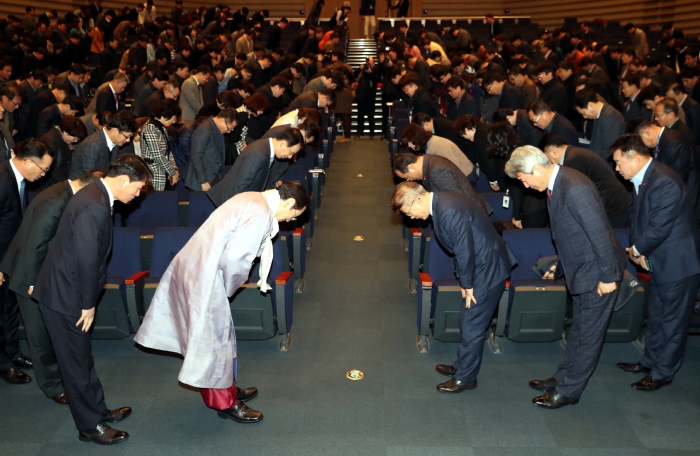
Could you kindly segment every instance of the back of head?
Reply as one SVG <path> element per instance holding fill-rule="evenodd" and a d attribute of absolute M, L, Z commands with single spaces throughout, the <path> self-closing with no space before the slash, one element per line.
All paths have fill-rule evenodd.
<path fill-rule="evenodd" d="M 46 144 L 44 142 L 37 139 L 28 139 L 17 144 L 14 150 L 16 157 L 22 159 L 29 159 L 33 158 L 41 160 L 45 155 L 54 156 L 53 150 Z"/>
<path fill-rule="evenodd" d="M 294 127 L 286 129 L 281 135 L 276 138 L 280 141 L 285 141 L 288 147 L 292 147 L 300 144 L 303 145 L 304 143 L 303 138 L 299 129 Z"/>
<path fill-rule="evenodd" d="M 110 163 L 106 176 L 112 178 L 120 176 L 127 176 L 130 182 L 148 182 L 152 176 L 152 174 L 146 162 L 140 157 L 134 154 L 122 154 Z"/>
<path fill-rule="evenodd" d="M 92 169 L 83 172 L 77 179 L 80 183 L 81 188 L 107 176 L 107 174 L 104 170 L 96 169 Z"/>
<path fill-rule="evenodd" d="M 75 116 L 71 116 L 65 115 L 61 120 L 59 127 L 61 131 L 80 140 L 84 139 L 87 135 L 87 130 L 85 125 L 81 119 Z"/>
<path fill-rule="evenodd" d="M 118 129 L 121 133 L 135 133 L 138 128 L 135 118 L 131 113 L 122 111 L 115 113 L 110 117 L 105 126 L 108 128 L 114 128 Z"/>
<path fill-rule="evenodd" d="M 296 181 L 284 182 L 277 189 L 282 201 L 292 198 L 295 202 L 293 209 L 300 209 L 308 207 L 310 199 L 307 190 L 300 182 L 295 180 Z"/>
<path fill-rule="evenodd" d="M 610 152 L 614 154 L 614 152 L 619 150 L 624 155 L 639 154 L 643 156 L 650 156 L 651 153 L 644 143 L 641 137 L 638 133 L 626 133 L 616 140 L 609 149 Z"/>

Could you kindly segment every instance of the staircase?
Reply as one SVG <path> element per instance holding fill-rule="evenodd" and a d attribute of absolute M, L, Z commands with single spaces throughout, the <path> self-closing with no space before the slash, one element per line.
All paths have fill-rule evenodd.
<path fill-rule="evenodd" d="M 360 65 L 365 63 L 367 57 L 377 57 L 376 50 L 376 42 L 372 39 L 349 39 L 346 61 L 353 69 L 358 69 Z M 375 106 L 375 131 L 370 133 L 366 125 L 361 126 L 365 135 L 376 135 L 381 136 L 381 123 L 382 119 L 381 96 L 381 92 L 378 88 L 377 92 Z M 357 134 L 358 129 L 357 120 L 357 105 L 353 102 L 353 108 L 351 117 L 352 135 Z"/>

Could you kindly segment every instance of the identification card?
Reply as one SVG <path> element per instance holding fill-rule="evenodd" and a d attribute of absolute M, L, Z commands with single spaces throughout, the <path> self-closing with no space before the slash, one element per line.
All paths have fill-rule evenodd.
<path fill-rule="evenodd" d="M 503 202 L 502 204 L 503 208 L 507 209 L 509 208 L 509 204 L 510 198 L 506 193 L 503 198 Z"/>

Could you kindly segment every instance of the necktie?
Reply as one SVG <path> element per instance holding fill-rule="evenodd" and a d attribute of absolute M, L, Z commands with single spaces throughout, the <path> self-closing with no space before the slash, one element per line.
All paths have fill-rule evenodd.
<path fill-rule="evenodd" d="M 23 214 L 26 208 L 25 187 L 25 182 L 27 181 L 23 178 L 20 184 L 19 197 L 20 195 L 21 209 L 21 210 Z"/>
<path fill-rule="evenodd" d="M 547 198 L 549 203 L 551 203 L 552 195 L 552 193 L 550 189 L 548 188 L 546 191 Z"/>
<path fill-rule="evenodd" d="M 118 96 L 115 92 L 114 94 L 115 104 L 118 110 L 119 106 L 119 101 Z"/>

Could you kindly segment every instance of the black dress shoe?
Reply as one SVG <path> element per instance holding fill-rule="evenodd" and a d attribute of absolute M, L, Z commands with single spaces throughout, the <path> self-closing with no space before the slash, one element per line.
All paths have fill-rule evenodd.
<path fill-rule="evenodd" d="M 533 398 L 532 402 L 536 405 L 548 409 L 555 409 L 563 407 L 567 405 L 571 405 L 579 403 L 579 398 L 573 399 L 568 398 L 558 393 L 548 393 L 541 396 Z"/>
<path fill-rule="evenodd" d="M 618 363 L 617 366 L 620 369 L 625 372 L 634 374 L 639 373 L 650 373 L 651 369 L 647 367 L 640 363 Z"/>
<path fill-rule="evenodd" d="M 224 410 L 218 411 L 218 417 L 225 419 L 231 419 L 240 423 L 255 423 L 260 422 L 263 418 L 263 414 L 246 406 L 242 401 L 238 401 L 232 408 Z"/>
<path fill-rule="evenodd" d="M 456 374 L 457 370 L 457 369 L 450 365 L 438 364 L 435 369 L 440 374 L 448 377 L 452 377 Z"/>
<path fill-rule="evenodd" d="M 51 400 L 60 405 L 68 405 L 68 399 L 65 393 L 63 393 L 58 395 L 51 398 Z"/>
<path fill-rule="evenodd" d="M 8 369 L 0 374 L 4 380 L 8 383 L 13 384 L 22 384 L 31 382 L 32 378 L 19 369 L 15 367 L 11 367 L 13 368 Z"/>
<path fill-rule="evenodd" d="M 86 442 L 90 442 L 105 445 L 113 445 L 125 441 L 129 437 L 128 433 L 114 429 L 103 423 L 99 423 L 96 429 L 85 431 L 79 431 L 79 440 Z"/>
<path fill-rule="evenodd" d="M 534 389 L 547 393 L 551 393 L 555 390 L 557 383 L 554 378 L 550 378 L 543 380 L 532 380 L 529 382 L 529 386 Z"/>
<path fill-rule="evenodd" d="M 659 389 L 672 383 L 671 381 L 664 382 L 656 379 L 651 376 L 652 375 L 648 375 L 637 382 L 631 384 L 632 388 L 637 390 L 650 392 L 655 391 Z"/>
<path fill-rule="evenodd" d="M 24 354 L 20 354 L 18 358 L 13 361 L 13 363 L 17 368 L 24 369 L 33 369 L 33 364 L 32 360 L 25 355 Z"/>
<path fill-rule="evenodd" d="M 474 390 L 477 386 L 477 381 L 475 380 L 471 382 L 463 382 L 453 378 L 447 382 L 439 384 L 436 388 L 439 392 L 448 393 L 460 393 L 467 390 Z"/>
<path fill-rule="evenodd" d="M 258 391 L 256 387 L 244 388 L 242 389 L 237 387 L 237 400 L 241 401 L 246 402 L 254 398 L 258 395 Z"/>
<path fill-rule="evenodd" d="M 111 410 L 106 408 L 102 413 L 102 423 L 114 423 L 122 421 L 131 415 L 132 411 L 131 407 L 124 407 L 116 409 Z"/>

